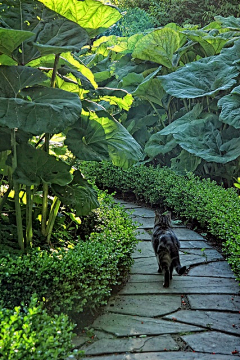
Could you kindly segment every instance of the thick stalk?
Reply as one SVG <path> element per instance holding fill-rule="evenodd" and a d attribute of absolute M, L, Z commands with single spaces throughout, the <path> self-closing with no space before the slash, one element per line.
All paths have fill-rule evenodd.
<path fill-rule="evenodd" d="M 43 197 L 42 210 L 42 214 L 41 231 L 44 236 L 47 236 L 46 223 L 47 225 L 47 219 L 48 199 L 48 190 L 49 192 L 48 185 L 45 183 L 43 183 Z M 59 60 L 60 54 L 56 54 L 54 63 L 52 76 L 51 81 L 51 87 L 55 87 L 56 76 L 57 72 L 57 68 Z M 49 148 L 50 134 L 45 134 L 45 144 L 44 148 L 45 152 L 49 153 Z"/>
<path fill-rule="evenodd" d="M 49 216 L 49 220 L 48 221 L 46 231 L 47 239 L 47 243 L 50 244 L 50 240 L 52 233 L 52 232 L 56 217 L 58 213 L 59 208 L 61 203 L 61 201 L 55 196 L 52 204 Z"/>
<path fill-rule="evenodd" d="M 23 232 L 22 221 L 21 208 L 19 196 L 19 185 L 14 179 L 13 182 L 14 196 L 15 206 L 16 218 L 17 230 L 18 242 L 21 250 L 24 250 L 24 241 Z M 12 170 L 13 174 L 14 172 L 17 167 L 17 159 L 16 140 L 16 136 L 15 129 L 12 129 L 11 133 L 11 137 L 12 155 Z"/>
<path fill-rule="evenodd" d="M 161 122 L 163 129 L 165 126 L 165 125 L 162 119 L 155 106 L 150 100 L 148 100 L 151 105 L 155 111 L 158 116 L 158 117 L 160 121 L 160 124 Z"/>
<path fill-rule="evenodd" d="M 32 214 L 33 202 L 34 186 L 27 186 L 26 189 L 26 197 L 27 201 L 26 206 L 26 247 L 32 246 L 33 229 L 32 226 Z"/>

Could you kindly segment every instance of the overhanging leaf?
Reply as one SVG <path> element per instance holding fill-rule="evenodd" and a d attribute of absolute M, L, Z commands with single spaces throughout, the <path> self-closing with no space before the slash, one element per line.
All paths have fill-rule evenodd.
<path fill-rule="evenodd" d="M 156 30 L 146 35 L 139 40 L 135 46 L 132 56 L 137 59 L 146 60 L 152 61 L 165 66 L 168 68 L 172 68 L 173 67 L 172 63 L 173 57 L 174 52 L 176 52 L 180 46 L 180 37 L 177 31 L 170 28 L 161 28 L 163 29 Z"/>
<path fill-rule="evenodd" d="M 0 125 L 9 127 L 10 128 L 18 128 L 35 135 L 39 135 L 46 132 L 49 133 L 58 133 L 63 131 L 68 126 L 76 122 L 81 113 L 81 103 L 78 95 L 55 88 L 33 87 L 35 88 L 28 88 L 21 91 L 22 98 L 6 98 L 0 97 L 1 106 L 0 111 Z"/>
<path fill-rule="evenodd" d="M 239 73 L 236 67 L 227 65 L 222 61 L 218 61 L 216 57 L 209 57 L 211 58 L 206 58 L 187 64 L 183 67 L 167 75 L 160 76 L 158 77 L 161 81 L 163 87 L 167 93 L 178 98 L 192 98 L 215 95 L 219 90 L 226 90 L 232 87 L 236 82 L 235 78 L 237 77 Z"/>
<path fill-rule="evenodd" d="M 115 165 L 126 168 L 135 162 L 139 161 L 142 157 L 142 151 L 139 145 L 122 125 L 115 120 L 105 117 L 91 119 L 82 117 L 75 125 L 73 129 L 68 132 L 65 142 L 73 153 L 76 156 L 80 159 L 90 161 L 112 160 Z"/>
<path fill-rule="evenodd" d="M 22 144 L 17 146 L 17 167 L 13 175 L 15 180 L 20 183 L 29 186 L 34 185 L 38 185 L 43 182 L 50 184 L 57 184 L 62 186 L 67 184 L 72 181 L 72 176 L 69 172 L 71 167 L 65 163 L 61 161 L 41 150 L 26 144 Z"/>
<path fill-rule="evenodd" d="M 88 215 L 91 211 L 99 206 L 97 194 L 96 190 L 88 183 L 86 179 L 85 180 L 79 171 L 75 171 L 73 175 L 73 182 L 65 186 L 61 186 L 53 184 L 52 189 L 56 196 L 67 206 L 76 211 L 76 216 L 81 216 Z"/>
<path fill-rule="evenodd" d="M 238 86 L 232 90 L 230 94 L 223 97 L 218 101 L 218 105 L 221 109 L 220 120 L 232 126 L 237 129 L 240 129 L 240 86 Z"/>
<path fill-rule="evenodd" d="M 90 37 L 94 37 L 112 25 L 116 22 L 121 18 L 120 12 L 115 8 L 109 5 L 105 5 L 99 1 L 91 0 L 85 0 L 81 1 L 73 0 L 38 0 L 43 3 L 49 8 L 57 12 L 57 13 L 78 24 L 82 27 L 86 29 Z"/>
<path fill-rule="evenodd" d="M 41 49 L 42 54 L 57 53 L 63 52 L 67 50 L 80 50 L 81 47 L 88 42 L 89 38 L 87 32 L 75 23 L 65 18 L 48 8 L 40 2 L 36 0 L 9 0 L 6 2 L 2 2 L 0 9 L 0 15 L 1 19 L 0 24 L 3 23 L 3 26 L 11 29 L 34 32 L 34 34 L 31 38 L 21 44 L 13 53 L 13 57 L 19 64 L 23 65 L 28 63 L 32 60 L 39 58 L 41 55 L 37 48 L 32 45 L 32 42 L 38 44 L 39 50 Z"/>
<path fill-rule="evenodd" d="M 34 35 L 34 33 L 29 31 L 16 30 L 1 28 L 0 26 L 0 53 L 10 56 L 11 56 L 12 52 L 24 41 Z"/>

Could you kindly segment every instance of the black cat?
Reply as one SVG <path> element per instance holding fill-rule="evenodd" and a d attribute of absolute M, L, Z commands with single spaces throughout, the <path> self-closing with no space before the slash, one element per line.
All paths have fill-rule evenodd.
<path fill-rule="evenodd" d="M 162 215 L 159 211 L 155 211 L 155 220 L 152 237 L 152 243 L 159 267 L 158 270 L 159 273 L 163 272 L 164 276 L 164 281 L 163 286 L 168 288 L 172 277 L 173 268 L 175 268 L 178 274 L 181 275 L 186 271 L 186 266 L 181 267 L 179 256 L 180 243 L 178 239 L 174 233 L 171 227 L 171 213 L 163 214 Z"/>

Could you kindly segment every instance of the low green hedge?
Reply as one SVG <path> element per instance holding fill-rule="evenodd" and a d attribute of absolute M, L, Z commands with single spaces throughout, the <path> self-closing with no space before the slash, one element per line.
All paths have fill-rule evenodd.
<path fill-rule="evenodd" d="M 104 195 L 100 200 L 100 208 L 96 210 L 98 216 L 101 220 L 87 239 L 80 239 L 66 247 L 62 247 L 46 250 L 34 247 L 28 254 L 13 254 L 5 253 L 0 256 L 0 296 L 5 307 L 12 308 L 19 305 L 23 300 L 24 304 L 29 304 L 32 294 L 36 293 L 39 299 L 45 298 L 45 303 L 48 310 L 53 313 L 60 312 L 69 313 L 73 310 L 79 313 L 85 308 L 93 309 L 105 303 L 109 296 L 114 285 L 120 282 L 132 263 L 131 255 L 136 245 L 135 231 L 136 227 L 127 214 L 108 197 Z"/>
<path fill-rule="evenodd" d="M 71 323 L 66 315 L 53 316 L 49 316 L 42 306 L 38 304 L 36 296 L 33 296 L 29 307 L 21 306 L 10 309 L 0 307 L 0 358 L 3 360 L 58 360 L 65 360 L 72 352 L 72 331 L 75 326 Z"/>
<path fill-rule="evenodd" d="M 124 171 L 108 163 L 96 163 L 92 162 L 82 164 L 82 170 L 85 176 L 93 178 L 99 187 L 108 188 L 125 192 L 133 192 L 137 198 L 151 204 L 163 204 L 173 210 L 180 216 L 188 220 L 197 220 L 209 233 L 213 235 L 223 243 L 223 248 L 229 262 L 239 281 L 240 279 L 240 200 L 235 189 L 231 188 L 227 190 L 216 184 L 216 182 L 200 178 L 191 174 L 184 176 L 180 176 L 168 168 L 136 166 Z"/>

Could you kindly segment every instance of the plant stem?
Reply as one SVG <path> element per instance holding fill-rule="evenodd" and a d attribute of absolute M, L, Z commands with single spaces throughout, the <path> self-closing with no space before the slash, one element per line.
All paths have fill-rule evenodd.
<path fill-rule="evenodd" d="M 33 200 L 34 186 L 27 186 L 26 189 L 26 196 L 27 200 L 26 209 L 26 247 L 28 247 L 32 245 L 32 238 L 33 234 L 32 223 L 32 216 Z"/>
<path fill-rule="evenodd" d="M 21 250 L 23 251 L 24 249 L 24 241 L 23 232 L 22 221 L 21 208 L 19 196 L 19 184 L 14 180 L 13 179 L 14 197 L 15 204 L 16 220 L 17 228 L 18 242 Z M 11 136 L 12 158 L 12 173 L 14 173 L 14 172 L 17 167 L 17 157 L 16 134 L 15 129 L 11 129 Z"/>
<path fill-rule="evenodd" d="M 162 119 L 155 106 L 150 100 L 148 100 L 151 105 L 155 111 L 158 116 L 159 119 L 164 129 L 165 125 Z"/>
<path fill-rule="evenodd" d="M 46 233 L 47 239 L 47 243 L 50 244 L 50 240 L 52 232 L 56 217 L 58 213 L 59 208 L 61 203 L 61 201 L 55 196 L 52 204 L 49 216 L 49 219 L 47 224 Z"/>

